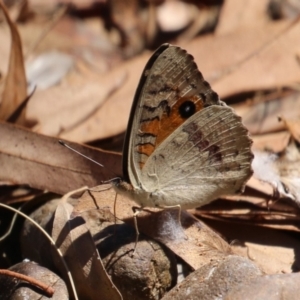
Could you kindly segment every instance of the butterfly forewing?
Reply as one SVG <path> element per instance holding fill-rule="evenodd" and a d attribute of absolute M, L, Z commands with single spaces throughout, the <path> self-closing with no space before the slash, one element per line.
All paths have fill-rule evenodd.
<path fill-rule="evenodd" d="M 157 147 L 163 143 L 166 138 L 186 121 L 190 117 L 189 110 L 192 110 L 192 115 L 210 105 L 223 105 L 218 96 L 204 79 L 193 59 L 186 51 L 178 47 L 169 45 L 162 45 L 152 56 L 144 71 L 135 97 L 134 104 L 135 109 L 132 113 L 132 119 L 129 127 L 130 133 L 127 143 L 128 150 L 125 164 L 129 163 L 131 171 L 128 174 L 131 182 L 134 186 L 138 185 L 140 174 L 149 158 Z M 123 167 L 127 173 L 128 165 Z"/>

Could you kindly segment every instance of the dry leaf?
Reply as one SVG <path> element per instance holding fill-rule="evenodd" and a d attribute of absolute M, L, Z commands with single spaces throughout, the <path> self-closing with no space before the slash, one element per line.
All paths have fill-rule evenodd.
<path fill-rule="evenodd" d="M 251 0 L 246 2 L 237 0 L 226 0 L 223 5 L 221 11 L 219 20 L 218 25 L 216 29 L 216 34 L 220 35 L 224 35 L 234 31 L 243 30 L 247 27 L 253 28 L 254 27 L 260 28 L 271 22 L 266 13 L 266 8 L 269 4 L 269 0 L 260 0 L 262 1 Z M 255 20 L 255 22 L 252 21 Z"/>
<path fill-rule="evenodd" d="M 267 101 L 257 101 L 253 103 L 247 105 L 243 104 L 234 106 L 235 110 L 242 118 L 243 122 L 249 131 L 253 134 L 263 134 L 283 130 L 286 128 L 283 122 L 278 122 L 278 118 L 279 116 L 287 120 L 290 120 L 300 118 L 300 92 L 293 92 L 286 96 L 281 97 L 277 97 L 273 100 Z"/>
<path fill-rule="evenodd" d="M 126 73 L 122 71 L 113 72 L 106 76 L 100 76 L 94 72 L 88 74 L 74 70 L 64 82 L 57 86 L 41 91 L 37 91 L 33 96 L 28 107 L 28 111 L 27 115 L 29 119 L 39 121 L 35 129 L 40 133 L 59 136 L 66 139 L 81 142 L 87 142 L 97 140 L 103 132 L 109 136 L 117 134 L 109 129 L 112 122 L 106 115 L 101 118 L 97 117 L 99 111 L 103 111 L 103 107 L 108 96 L 123 85 L 126 78 Z M 114 114 L 117 116 L 120 112 L 114 108 Z"/>
<path fill-rule="evenodd" d="M 240 222 L 222 222 L 222 220 L 210 220 L 205 217 L 205 222 L 211 227 L 219 232 L 226 237 L 231 243 L 231 248 L 234 253 L 245 257 L 253 261 L 265 274 L 284 273 L 291 273 L 300 268 L 300 263 L 297 256 L 294 255 L 300 250 L 300 245 L 298 236 L 293 236 L 285 231 L 269 228 L 263 228 L 256 225 L 256 219 L 254 217 L 251 224 L 243 224 Z"/>
<path fill-rule="evenodd" d="M 87 142 L 98 139 L 99 132 L 98 128 L 106 129 L 105 122 L 106 118 L 100 119 L 94 118 L 97 111 L 102 108 L 108 96 L 122 85 L 125 78 L 124 73 L 118 73 L 117 76 L 112 77 L 110 76 L 93 78 L 82 75 L 76 75 L 77 78 L 70 82 L 66 82 L 60 85 L 41 91 L 37 91 L 33 96 L 28 107 L 28 112 L 27 117 L 32 120 L 36 120 L 38 123 L 34 130 L 40 133 L 53 136 L 57 136 L 79 142 Z M 109 130 L 107 133 L 110 134 Z"/>
<path fill-rule="evenodd" d="M 284 125 L 290 133 L 295 141 L 299 143 L 300 143 L 300 116 L 297 117 L 299 118 L 294 117 L 294 118 L 290 116 L 288 118 L 284 113 L 284 117 L 280 116 L 279 121 L 281 121 L 285 124 Z M 293 106 L 293 111 L 295 108 L 295 106 Z"/>
<path fill-rule="evenodd" d="M 96 161 L 105 164 L 105 168 L 101 167 L 90 161 L 72 152 L 68 149 L 59 144 L 57 139 L 41 135 L 10 124 L 0 123 L 0 163 L 1 167 L 0 180 L 11 182 L 15 184 L 27 184 L 35 188 L 46 190 L 62 194 L 79 188 L 83 186 L 94 186 L 102 181 L 116 176 L 113 174 L 121 174 L 121 156 L 119 155 L 103 151 L 90 147 L 72 143 L 67 143 L 78 151 Z"/>
<path fill-rule="evenodd" d="M 108 18 L 111 18 L 110 22 L 119 30 L 120 37 L 120 45 L 122 48 L 122 53 L 124 57 L 131 57 L 141 52 L 144 48 L 147 41 L 147 27 L 150 25 L 149 22 L 153 22 L 150 17 L 150 10 L 147 2 L 144 4 L 137 0 L 131 0 L 126 2 L 118 0 L 112 0 L 107 2 L 109 9 L 110 14 Z"/>
<path fill-rule="evenodd" d="M 253 28 L 235 33 L 234 37 L 235 41 L 232 47 L 238 47 L 243 49 L 238 54 L 244 51 L 245 55 L 239 60 L 231 61 L 226 72 L 211 82 L 214 89 L 223 97 L 249 91 L 275 88 L 279 86 L 289 86 L 297 82 L 300 75 L 300 68 L 295 56 L 298 52 L 299 46 L 296 41 L 300 31 L 300 20 L 290 23 L 279 23 L 275 26 L 276 23 L 268 28 L 262 27 L 263 29 Z M 267 34 L 259 39 L 258 34 L 263 31 Z M 253 44 L 247 47 L 249 50 L 244 49 L 246 41 Z M 226 55 L 225 51 L 221 51 L 222 55 Z M 231 49 L 236 56 L 236 50 Z M 222 50 L 225 48 L 223 44 Z M 209 76 L 205 77 L 209 80 Z"/>
<path fill-rule="evenodd" d="M 273 133 L 268 134 L 258 135 L 251 136 L 251 137 L 253 141 L 253 149 L 255 149 L 263 151 L 270 151 L 275 153 L 283 151 L 287 146 L 289 142 L 290 138 L 290 133 L 286 131 L 285 131 Z"/>
<path fill-rule="evenodd" d="M 23 102 L 27 97 L 27 84 L 23 59 L 22 46 L 20 37 L 16 25 L 12 22 L 6 9 L 4 5 L 1 0 L 0 5 L 10 29 L 12 41 L 11 42 L 11 46 L 9 62 L 9 66 L 3 93 L 1 101 L 0 112 L 0 120 L 6 120 L 20 107 Z M 23 110 L 15 123 L 25 125 L 25 111 Z"/>
<path fill-rule="evenodd" d="M 56 210 L 53 223 L 52 236 L 56 243 L 56 244 L 62 252 L 73 277 L 78 295 L 80 299 L 97 299 L 101 294 L 101 299 L 122 299 L 121 296 L 107 274 L 100 258 L 92 237 L 86 226 L 82 217 L 78 216 L 72 216 L 73 207 L 67 203 L 60 203 Z M 57 266 L 61 269 L 61 265 Z"/>

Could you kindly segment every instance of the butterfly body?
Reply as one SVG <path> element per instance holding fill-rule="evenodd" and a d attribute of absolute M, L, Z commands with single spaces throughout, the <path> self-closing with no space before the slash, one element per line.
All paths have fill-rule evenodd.
<path fill-rule="evenodd" d="M 192 57 L 184 50 L 175 46 L 164 44 L 152 56 L 146 66 L 136 93 L 131 112 L 123 153 L 123 179 L 114 181 L 115 190 L 120 193 L 125 194 L 143 207 L 165 207 L 179 205 L 183 208 L 192 208 L 203 205 L 222 195 L 238 193 L 242 191 L 247 180 L 252 175 L 251 164 L 253 156 L 251 152 L 251 142 L 246 128 L 242 125 L 240 117 L 235 114 L 233 110 L 220 100 L 218 96 L 203 78 Z"/>

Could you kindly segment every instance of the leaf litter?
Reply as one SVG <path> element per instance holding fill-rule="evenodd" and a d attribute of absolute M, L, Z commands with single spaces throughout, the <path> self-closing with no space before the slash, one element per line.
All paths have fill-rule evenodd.
<path fill-rule="evenodd" d="M 243 195 L 224 197 L 200 209 L 182 213 L 182 229 L 176 222 L 176 213 L 147 210 L 138 216 L 138 225 L 146 240 L 151 238 L 165 245 L 163 252 L 176 255 L 190 275 L 204 276 L 206 268 L 213 268 L 212 261 L 221 273 L 222 264 L 236 253 L 253 262 L 266 274 L 272 276 L 283 273 L 280 279 L 257 274 L 247 269 L 246 274 L 255 274 L 257 280 L 239 287 L 233 279 L 228 298 L 247 294 L 245 287 L 269 280 L 271 286 L 280 281 L 288 283 L 291 279 L 283 276 L 299 270 L 298 250 L 299 246 L 299 110 L 299 51 L 298 38 L 300 29 L 299 20 L 290 15 L 283 0 L 280 4 L 281 20 L 271 19 L 270 1 L 250 1 L 245 5 L 236 0 L 228 0 L 218 7 L 219 17 L 206 35 L 192 35 L 195 30 L 201 31 L 200 22 L 196 24 L 192 16 L 202 14 L 198 4 L 186 6 L 188 13 L 181 15 L 182 32 L 176 32 L 172 24 L 172 9 L 182 9 L 185 2 L 164 11 L 164 24 L 154 26 L 160 3 L 143 7 L 138 0 L 122 13 L 113 2 L 110 17 L 102 15 L 107 3 L 97 3 L 98 10 L 87 10 L 90 14 L 80 20 L 68 13 L 58 18 L 54 17 L 58 10 L 54 2 L 44 1 L 42 11 L 37 0 L 28 2 L 28 15 L 22 11 L 24 19 L 22 23 L 9 20 L 12 44 L 10 54 L 3 43 L 0 48 L 4 58 L 1 62 L 1 107 L 0 140 L 1 190 L 9 187 L 17 190 L 25 186 L 62 195 L 86 185 L 93 189 L 72 202 L 77 216 L 89 212 L 89 218 L 81 221 L 85 229 L 78 235 L 66 234 L 71 248 L 76 246 L 77 255 L 68 262 L 84 274 L 90 274 L 93 254 L 86 258 L 82 255 L 86 248 L 79 241 L 89 234 L 86 249 L 103 246 L 115 234 L 108 229 L 100 229 L 97 224 L 99 208 L 109 210 L 111 227 L 133 225 L 132 210 L 133 202 L 118 195 L 115 214 L 118 220 L 114 225 L 114 191 L 97 185 L 121 174 L 121 155 L 78 143 L 98 144 L 105 139 L 113 144 L 126 128 L 132 100 L 142 70 L 153 50 L 159 45 L 156 41 L 177 43 L 192 54 L 202 73 L 223 100 L 234 107 L 251 133 L 258 166 Z M 64 68 L 57 57 L 52 59 L 63 68 L 58 71 L 42 63 L 37 78 L 42 81 L 27 80 L 25 74 L 25 61 L 28 71 L 36 58 L 43 57 L 49 63 L 46 54 L 54 51 L 61 57 L 65 54 L 72 63 Z M 37 88 L 20 117 L 19 125 L 5 122 L 26 98 L 31 82 L 36 82 Z M 58 145 L 58 138 L 66 139 L 72 147 L 104 165 L 102 168 Z M 95 3 L 89 0 L 83 7 L 74 0 L 72 14 L 80 16 Z M 144 290 L 156 291 L 159 299 L 166 292 L 148 281 Z M 2 202 L 14 202 L 14 194 L 2 192 Z M 128 283 L 127 289 L 119 285 L 125 300 L 134 285 Z M 127 28 L 136 28 L 142 23 L 144 30 L 130 35 Z M 1 24 L 0 34 L 8 41 L 9 31 Z M 207 5 L 205 14 L 215 17 L 216 9 Z M 54 222 L 52 231 L 59 235 L 62 229 Z M 148 253 L 147 248 L 138 244 L 139 253 Z M 13 255 L 8 245 L 3 248 L 7 256 Z M 119 268 L 110 274 L 115 282 Z M 20 8 L 10 7 L 7 12 L 14 13 Z M 217 278 L 204 282 L 215 285 Z M 184 286 L 177 285 L 173 290 L 184 290 Z M 46 30 L 54 19 L 57 24 Z M 130 247 L 121 255 L 130 255 Z M 295 292 L 291 288 L 288 292 L 295 297 Z M 98 299 L 92 292 L 89 299 Z M 66 226 L 71 221 L 66 220 L 61 224 Z M 142 20 L 145 10 L 149 16 Z M 24 63 L 23 50 L 27 54 Z M 222 297 L 227 296 L 221 288 Z M 92 284 L 86 276 L 87 284 Z M 99 253 L 104 260 L 106 255 Z M 82 258 L 86 264 L 79 263 Z M 284 293 L 279 287 L 278 293 Z M 16 42 L 20 34 L 20 42 Z"/>

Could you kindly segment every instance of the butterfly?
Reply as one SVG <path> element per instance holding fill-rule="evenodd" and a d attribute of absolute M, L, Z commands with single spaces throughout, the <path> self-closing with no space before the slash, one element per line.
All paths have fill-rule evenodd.
<path fill-rule="evenodd" d="M 162 208 L 178 206 L 183 209 L 194 208 L 204 205 L 223 195 L 239 193 L 244 190 L 245 184 L 252 174 L 251 163 L 253 156 L 251 149 L 252 142 L 246 129 L 243 125 L 240 117 L 235 114 L 234 110 L 226 105 L 211 88 L 209 83 L 205 81 L 191 55 L 181 48 L 170 44 L 163 44 L 154 53 L 146 65 L 141 77 L 132 106 L 123 151 L 123 178 L 114 180 L 113 184 L 116 191 L 129 197 L 142 207 L 158 207 Z"/>

